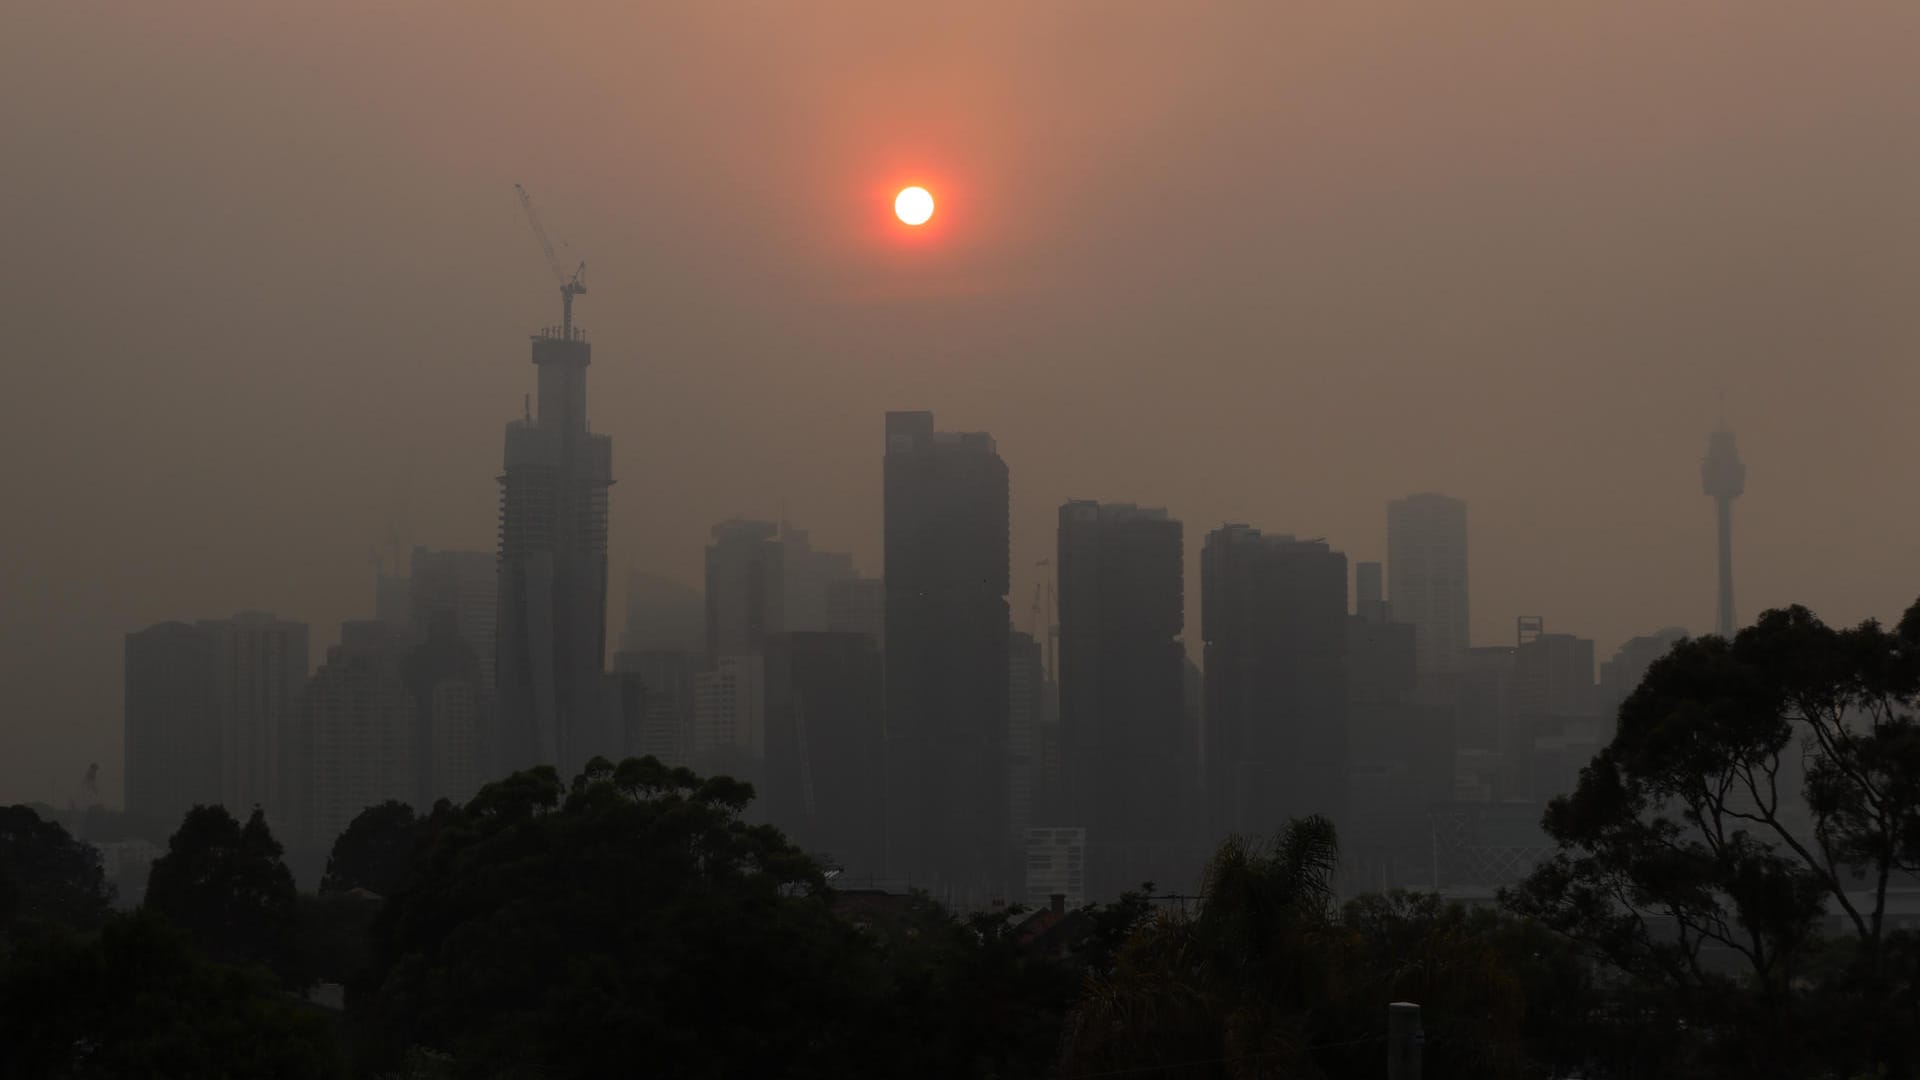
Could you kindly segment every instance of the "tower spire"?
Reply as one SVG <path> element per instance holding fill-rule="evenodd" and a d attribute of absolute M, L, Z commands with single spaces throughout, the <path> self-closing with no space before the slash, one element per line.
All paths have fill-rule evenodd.
<path fill-rule="evenodd" d="M 1701 467 L 1704 493 L 1716 500 L 1718 533 L 1718 601 L 1716 615 L 1716 634 L 1731 638 L 1735 627 L 1733 600 L 1732 539 L 1731 509 L 1733 500 L 1744 493 L 1745 467 L 1738 454 L 1733 433 L 1726 426 L 1723 407 L 1718 428 L 1710 435 L 1708 450 Z"/>

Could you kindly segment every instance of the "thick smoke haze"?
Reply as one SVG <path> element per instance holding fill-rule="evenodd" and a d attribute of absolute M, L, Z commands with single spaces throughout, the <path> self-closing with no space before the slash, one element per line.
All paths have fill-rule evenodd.
<path fill-rule="evenodd" d="M 523 182 L 589 270 L 592 426 L 613 436 L 613 618 L 629 566 L 696 581 L 708 526 L 727 515 L 785 516 L 879 573 L 883 410 L 931 408 L 944 428 L 991 430 L 1013 474 L 1014 616 L 1021 627 L 1065 497 L 1162 504 L 1187 523 L 1189 646 L 1196 646 L 1199 539 L 1223 520 L 1324 538 L 1356 560 L 1384 558 L 1386 500 L 1431 489 L 1470 503 L 1474 642 L 1510 642 L 1516 614 L 1613 646 L 1665 625 L 1712 629 L 1714 524 L 1697 469 L 1722 391 L 1750 473 L 1736 516 L 1739 615 L 1801 601 L 1833 623 L 1897 615 L 1919 590 L 1920 509 L 1907 480 L 1920 451 L 1920 328 L 1919 8 L 1910 3 L 972 4 L 941 14 L 894 2 L 790 5 L 79 3 L 15 0 L 0 37 L 0 315 L 8 361 L 0 408 L 0 801 L 65 798 L 93 760 L 109 802 L 119 792 L 122 634 L 156 621 L 262 609 L 311 623 L 316 661 L 343 621 L 372 611 L 371 552 L 391 544 L 491 549 L 503 428 L 535 386 L 525 335 L 559 318 L 556 291 L 512 195 Z M 935 223 L 907 244 L 886 217 L 893 190 L 912 181 L 936 192 Z"/>

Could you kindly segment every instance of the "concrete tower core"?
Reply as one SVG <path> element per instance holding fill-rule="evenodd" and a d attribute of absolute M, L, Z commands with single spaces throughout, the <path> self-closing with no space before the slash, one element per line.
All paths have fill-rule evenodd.
<path fill-rule="evenodd" d="M 1710 435 L 1708 450 L 1701 467 L 1704 493 L 1715 499 L 1717 507 L 1719 576 L 1716 633 L 1724 637 L 1731 637 L 1734 631 L 1731 506 L 1734 499 L 1744 493 L 1745 468 L 1738 455 L 1733 433 L 1723 425 Z"/>

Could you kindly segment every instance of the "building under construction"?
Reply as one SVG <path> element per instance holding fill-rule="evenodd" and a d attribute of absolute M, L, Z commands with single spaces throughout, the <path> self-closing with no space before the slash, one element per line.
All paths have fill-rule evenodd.
<path fill-rule="evenodd" d="M 537 399 L 506 430 L 499 530 L 497 672 L 498 714 L 491 751 L 496 773 L 546 762 L 560 767 L 563 777 L 605 748 L 605 721 L 598 698 L 604 669 L 611 439 L 588 430 L 586 383 L 592 350 L 584 332 L 572 323 L 572 299 L 585 291 L 584 266 L 569 275 L 561 268 L 523 190 L 520 197 L 561 283 L 563 322 L 532 337 L 532 360 L 538 371 Z"/>

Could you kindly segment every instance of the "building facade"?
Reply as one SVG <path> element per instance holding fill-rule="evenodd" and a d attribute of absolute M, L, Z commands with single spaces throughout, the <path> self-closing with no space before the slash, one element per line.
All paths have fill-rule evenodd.
<path fill-rule="evenodd" d="M 750 782 L 759 782 L 765 757 L 765 666 L 762 654 L 722 657 L 710 669 L 693 676 L 693 718 L 690 748 L 694 769 L 708 775 L 726 775 Z"/>
<path fill-rule="evenodd" d="M 1068 822 L 1087 828 L 1088 891 L 1101 900 L 1146 881 L 1169 882 L 1184 868 L 1181 770 L 1192 755 L 1182 743 L 1184 687 L 1183 529 L 1164 510 L 1072 500 L 1058 510 L 1060 735 Z"/>
<path fill-rule="evenodd" d="M 1007 778 L 1009 587 L 1009 478 L 992 438 L 984 433 L 936 433 L 931 412 L 890 412 L 885 421 L 884 493 L 888 874 L 930 888 L 941 898 L 967 905 L 1005 896 L 1015 858 L 1009 844 Z"/>
<path fill-rule="evenodd" d="M 1068 909 L 1079 908 L 1088 902 L 1086 883 L 1087 838 L 1085 829 L 1076 827 L 1042 827 L 1028 830 L 1025 835 L 1024 852 L 1024 903 L 1031 909 L 1045 911 L 1052 906 L 1051 897 L 1060 896 Z"/>
<path fill-rule="evenodd" d="M 786 630 L 784 611 L 786 594 L 784 546 L 778 536 L 779 526 L 772 522 L 732 519 L 714 525 L 705 555 L 706 650 L 708 659 L 763 654 L 765 637 Z"/>
<path fill-rule="evenodd" d="M 378 619 L 344 623 L 340 644 L 329 650 L 326 660 L 305 687 L 300 700 L 300 754 L 296 771 L 303 794 L 302 828 L 306 849 L 324 852 L 362 810 L 389 800 L 418 803 L 415 703 L 406 686 L 402 658 L 406 645 L 399 631 Z"/>
<path fill-rule="evenodd" d="M 215 803 L 221 799 L 221 735 L 215 702 L 213 637 L 206 627 L 177 622 L 164 622 L 126 636 L 124 646 L 124 697 L 125 807 L 131 813 L 158 823 L 176 824 L 193 805 Z"/>
<path fill-rule="evenodd" d="M 482 687 L 489 695 L 494 691 L 497 626 L 497 554 L 483 551 L 433 550 L 417 546 L 411 555 L 410 608 L 409 624 L 416 640 L 425 640 L 436 618 L 449 617 L 456 632 L 472 651 L 479 666 Z"/>
<path fill-rule="evenodd" d="M 770 820 L 798 843 L 851 875 L 869 877 L 880 874 L 883 856 L 884 674 L 878 643 L 864 634 L 803 630 L 769 637 L 766 658 L 764 807 Z"/>
<path fill-rule="evenodd" d="M 1347 812 L 1347 569 L 1345 556 L 1321 541 L 1266 534 L 1244 525 L 1226 525 L 1209 533 L 1202 554 L 1202 630 L 1205 658 L 1209 835 L 1215 839 L 1230 833 L 1269 837 L 1291 818 L 1319 813 L 1340 824 Z"/>
<path fill-rule="evenodd" d="M 1464 502 L 1441 494 L 1417 494 L 1388 503 L 1388 603 L 1394 620 L 1414 625 L 1417 670 L 1422 674 L 1459 671 L 1469 645 L 1469 603 L 1467 507 Z"/>
<path fill-rule="evenodd" d="M 220 802 L 237 817 L 244 819 L 256 805 L 264 809 L 273 824 L 285 822 L 299 795 L 291 783 L 296 707 L 308 675 L 309 639 L 307 624 L 278 619 L 269 613 L 243 612 L 230 619 L 205 621 L 200 624 L 209 636 L 213 665 L 213 693 L 220 737 Z"/>
<path fill-rule="evenodd" d="M 604 715 L 599 704 L 605 654 L 609 486 L 612 482 L 610 438 L 588 430 L 586 383 L 592 349 L 584 333 L 570 326 L 546 329 L 532 339 L 532 359 L 538 371 L 537 410 L 507 425 L 501 491 L 497 600 L 497 718 L 492 746 L 496 774 L 545 762 L 568 773 L 605 748 Z"/>

